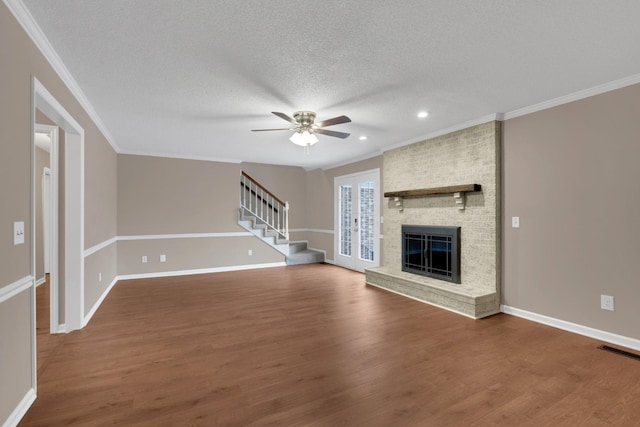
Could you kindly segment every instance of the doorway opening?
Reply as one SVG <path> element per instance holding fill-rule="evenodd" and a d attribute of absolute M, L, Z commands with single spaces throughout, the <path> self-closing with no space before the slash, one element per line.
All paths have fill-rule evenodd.
<path fill-rule="evenodd" d="M 36 123 L 36 111 L 42 113 L 54 127 L 64 132 L 64 148 L 58 157 L 60 149 L 57 138 L 51 141 L 50 176 L 51 190 L 49 198 L 51 207 L 50 211 L 49 256 L 50 279 L 56 281 L 55 286 L 51 286 L 50 321 L 51 332 L 67 332 L 82 328 L 84 312 L 84 294 L 83 290 L 84 266 L 83 250 L 84 242 L 84 130 L 66 110 L 34 76 L 32 82 L 32 115 L 31 119 L 32 131 L 32 148 L 31 169 L 32 173 L 31 244 L 31 275 L 37 278 L 36 263 L 36 230 L 44 225 L 36 220 L 36 187 L 41 185 L 40 171 L 36 170 L 35 157 L 35 134 L 38 127 Z M 57 190 L 64 194 L 64 202 L 58 206 L 59 195 Z M 58 177 L 64 177 L 64 184 L 59 184 Z M 33 339 L 35 348 L 35 318 Z M 35 306 L 31 309 L 35 317 Z M 60 236 L 58 233 L 58 224 L 60 228 Z"/>
<path fill-rule="evenodd" d="M 58 127 L 48 124 L 36 123 L 34 127 L 34 160 L 35 164 L 34 173 L 36 219 L 34 223 L 35 235 L 35 272 L 36 286 L 44 285 L 45 289 L 38 288 L 36 300 L 36 321 L 39 337 L 43 333 L 42 329 L 46 326 L 49 333 L 61 333 L 61 317 L 59 313 L 59 288 L 58 223 L 59 189 L 58 185 L 59 131 Z M 42 114 L 38 112 L 37 117 L 38 122 L 44 121 Z M 47 319 L 38 318 L 43 316 L 47 315 Z M 41 306 L 47 303 L 47 307 Z"/>

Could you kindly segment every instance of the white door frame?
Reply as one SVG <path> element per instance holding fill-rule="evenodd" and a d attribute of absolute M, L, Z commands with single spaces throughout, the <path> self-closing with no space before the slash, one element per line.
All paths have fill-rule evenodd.
<path fill-rule="evenodd" d="M 334 178 L 334 262 L 340 266 L 358 271 L 363 272 L 365 268 L 374 268 L 380 265 L 380 201 L 380 168 L 374 169 L 346 175 L 339 176 Z M 370 262 L 359 260 L 358 255 L 359 250 L 352 251 L 351 259 L 347 261 L 341 256 L 339 251 L 340 237 L 339 187 L 342 183 L 350 181 L 356 184 L 360 178 L 371 177 L 374 183 L 375 202 L 374 209 L 374 261 Z M 356 194 L 356 187 L 354 187 L 354 194 Z"/>
<path fill-rule="evenodd" d="M 65 209 L 64 281 L 65 321 L 61 324 L 58 317 L 52 321 L 52 327 L 56 326 L 56 332 L 69 332 L 83 327 L 84 309 L 84 167 L 84 130 L 79 124 L 40 82 L 36 77 L 32 77 L 31 140 L 31 176 L 35 178 L 35 150 L 34 146 L 36 108 L 40 111 L 65 132 L 64 170 L 59 173 L 64 173 Z M 31 270 L 35 278 L 35 179 L 32 178 L 31 193 Z M 32 299 L 33 329 L 33 357 L 35 373 L 35 291 Z M 51 166 L 54 171 L 58 169 L 57 153 L 59 148 L 56 143 L 55 154 L 52 146 Z M 53 312 L 57 311 L 59 294 L 55 301 L 51 301 Z M 52 245 L 58 245 L 58 235 L 52 237 Z M 57 260 L 52 259 L 52 269 L 57 268 Z M 56 181 L 51 183 L 54 188 L 58 187 L 57 176 Z M 57 219 L 57 209 L 53 207 L 53 213 Z"/>

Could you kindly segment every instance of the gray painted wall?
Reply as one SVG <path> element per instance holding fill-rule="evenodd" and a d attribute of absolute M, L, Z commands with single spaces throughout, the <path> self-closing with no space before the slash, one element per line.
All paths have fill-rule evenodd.
<path fill-rule="evenodd" d="M 503 303 L 509 306 L 640 339 L 637 309 L 640 304 L 637 263 L 640 232 L 636 219 L 640 201 L 636 187 L 640 174 L 636 161 L 638 154 L 640 84 L 504 122 L 503 142 Z M 0 61 L 3 65 L 0 88 L 0 192 L 2 200 L 0 211 L 0 288 L 31 274 L 31 147 L 31 76 L 36 76 L 85 130 L 85 250 L 121 234 L 212 232 L 238 230 L 232 206 L 226 202 L 236 190 L 232 183 L 239 175 L 240 165 L 208 165 L 174 173 L 178 160 L 131 159 L 117 155 L 2 2 L 0 6 L 0 41 Z M 0 422 L 5 420 L 28 391 L 32 374 L 30 296 L 27 290 L 0 304 Z M 304 186 L 297 183 L 288 190 L 300 212 L 306 212 L 306 220 L 294 222 L 295 227 L 328 230 L 333 228 L 333 177 L 382 166 L 382 156 L 367 160 L 331 170 L 285 170 L 278 166 L 250 165 L 257 178 L 274 179 L 274 189 L 283 186 L 282 177 L 304 177 Z M 141 250 L 116 244 L 87 257 L 85 276 L 87 312 L 120 271 L 138 271 L 126 261 L 118 260 L 119 252 L 139 255 Z M 158 212 L 135 204 L 160 184 L 164 178 L 171 187 L 170 199 L 182 209 L 164 212 L 162 194 L 154 195 Z M 312 247 L 326 249 L 329 260 L 333 257 L 333 236 L 323 233 L 304 232 Z M 13 221 L 26 221 L 26 245 L 13 246 L 11 235 Z M 221 190 L 203 199 L 202 176 L 211 176 Z M 607 312 L 599 309 L 600 293 L 615 296 L 616 312 Z M 155 176 L 136 175 L 136 163 L 149 164 Z M 521 229 L 510 229 L 510 216 L 521 216 Z M 195 199 L 206 210 L 187 209 Z M 193 193 L 180 194 L 180 185 L 198 190 Z M 202 250 L 193 246 L 182 253 Z M 129 193 L 128 184 L 138 189 Z M 175 270 L 188 264 L 171 266 Z M 102 272 L 102 283 L 96 278 Z"/>
<path fill-rule="evenodd" d="M 224 233 L 242 233 L 246 232 L 238 224 L 240 168 L 239 164 L 130 155 L 118 155 L 118 236 L 147 236 L 171 234 Z M 283 256 L 253 236 L 243 237 L 230 237 L 220 236 L 130 240 L 121 240 L 117 242 L 118 275 L 144 274 L 159 272 L 206 269 L 285 262 Z M 162 263 L 158 260 L 162 254 L 166 255 L 166 262 Z M 142 256 L 147 256 L 147 263 L 142 263 Z"/>
<path fill-rule="evenodd" d="M 517 308 L 633 338 L 640 339 L 640 287 L 639 283 L 640 227 L 638 223 L 640 168 L 637 163 L 640 156 L 640 84 L 621 89 L 506 121 L 504 125 L 503 154 L 503 274 L 503 304 Z M 615 296 L 615 312 L 600 310 L 600 294 Z M 520 229 L 511 228 L 512 216 L 520 216 Z"/>
<path fill-rule="evenodd" d="M 15 19 L 5 5 L 0 3 L 0 61 L 3 65 L 0 77 L 0 169 L 0 193 L 2 200 L 0 211 L 0 277 L 0 290 L 32 274 L 31 255 L 32 251 L 31 194 L 32 183 L 31 154 L 32 76 L 36 77 L 85 130 L 85 247 L 89 247 L 116 235 L 116 179 L 116 157 L 114 151 L 95 125 Z M 4 422 L 29 391 L 33 374 L 31 336 L 35 329 L 31 321 L 31 290 L 25 290 L 0 303 L 0 402 L 0 422 Z M 14 246 L 12 237 L 13 221 L 25 221 L 25 244 Z M 112 256 L 101 260 L 104 270 L 115 271 L 116 259 Z M 93 284 L 87 283 L 89 289 Z"/>

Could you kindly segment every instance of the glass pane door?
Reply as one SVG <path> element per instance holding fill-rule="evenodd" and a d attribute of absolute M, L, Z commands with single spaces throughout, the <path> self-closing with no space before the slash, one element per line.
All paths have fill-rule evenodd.
<path fill-rule="evenodd" d="M 359 184 L 359 257 L 361 260 L 374 261 L 375 250 L 374 245 L 374 229 L 375 199 L 374 182 L 368 181 Z"/>
<path fill-rule="evenodd" d="M 359 174 L 335 178 L 336 209 L 335 220 L 335 264 L 362 272 L 367 268 L 377 267 L 379 263 L 380 198 L 379 193 L 379 169 Z"/>
<path fill-rule="evenodd" d="M 352 189 L 351 185 L 341 185 L 339 188 L 339 251 L 340 255 L 347 256 L 351 256 L 352 252 L 352 231 L 351 227 L 353 218 L 352 217 Z"/>

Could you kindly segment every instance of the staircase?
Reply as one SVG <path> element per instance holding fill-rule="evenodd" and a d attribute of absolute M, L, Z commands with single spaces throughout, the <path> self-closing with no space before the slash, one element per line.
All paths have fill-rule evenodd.
<path fill-rule="evenodd" d="M 290 242 L 288 227 L 288 203 L 281 201 L 243 171 L 240 183 L 241 194 L 238 221 L 239 225 L 285 256 L 287 265 L 294 265 L 324 262 L 324 253 L 313 249 L 309 249 L 306 242 Z"/>

